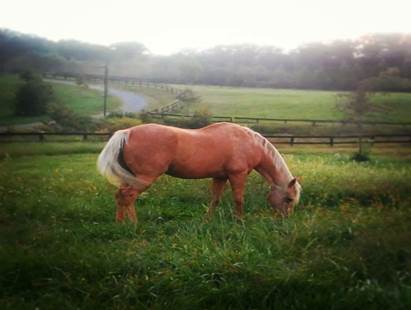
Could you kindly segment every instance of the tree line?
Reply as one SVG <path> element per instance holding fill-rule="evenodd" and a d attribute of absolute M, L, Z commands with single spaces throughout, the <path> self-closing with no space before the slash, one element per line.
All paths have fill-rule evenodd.
<path fill-rule="evenodd" d="M 371 83 L 375 90 L 390 91 L 411 91 L 411 34 L 373 34 L 350 40 L 340 40 L 327 43 L 315 42 L 287 51 L 272 46 L 240 45 L 218 46 L 204 50 L 185 50 L 172 55 L 164 56 L 152 54 L 143 44 L 136 42 L 124 42 L 105 46 L 69 40 L 55 42 L 43 38 L 0 29 L 0 72 L 20 72 L 27 69 L 40 72 L 87 74 L 102 74 L 102 65 L 109 63 L 111 75 L 134 77 L 153 82 L 258 87 L 344 90 L 355 90 L 357 85 L 365 80 Z"/>

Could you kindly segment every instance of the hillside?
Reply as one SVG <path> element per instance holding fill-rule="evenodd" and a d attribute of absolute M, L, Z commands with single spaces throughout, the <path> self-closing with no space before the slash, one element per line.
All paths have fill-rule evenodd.
<path fill-rule="evenodd" d="M 72 85 L 67 85 L 51 83 L 53 90 L 56 103 L 64 105 L 80 116 L 89 116 L 102 113 L 103 100 L 102 99 L 102 93 L 98 91 Z M 0 75 L 0 125 L 18 124 L 49 120 L 47 115 L 30 117 L 14 116 L 14 106 L 15 94 L 18 87 L 23 82 L 15 75 Z M 113 97 L 109 97 L 108 102 L 108 106 L 109 110 L 115 110 L 121 104 L 117 98 Z"/>

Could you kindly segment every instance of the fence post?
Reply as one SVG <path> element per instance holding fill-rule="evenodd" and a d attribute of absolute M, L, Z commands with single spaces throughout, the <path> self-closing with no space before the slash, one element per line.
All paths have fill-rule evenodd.
<path fill-rule="evenodd" d="M 334 137 L 330 137 L 330 146 L 333 147 L 334 145 Z"/>
<path fill-rule="evenodd" d="M 290 145 L 293 146 L 294 144 L 294 137 L 291 137 L 290 140 Z"/>
<path fill-rule="evenodd" d="M 88 135 L 87 134 L 83 134 L 83 140 L 87 140 L 88 139 Z"/>
<path fill-rule="evenodd" d="M 41 133 L 39 135 L 39 141 L 42 142 L 44 141 L 44 135 L 45 134 Z"/>

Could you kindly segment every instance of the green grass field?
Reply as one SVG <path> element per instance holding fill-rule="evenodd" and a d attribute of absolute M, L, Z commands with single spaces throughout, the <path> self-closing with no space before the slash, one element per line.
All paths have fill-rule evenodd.
<path fill-rule="evenodd" d="M 68 107 L 78 114 L 84 116 L 88 116 L 102 113 L 103 101 L 101 92 L 76 86 L 53 83 L 52 84 L 56 102 L 64 105 Z M 14 100 L 16 91 L 19 85 L 23 83 L 16 75 L 0 75 L 0 125 L 29 123 L 48 120 L 48 116 L 46 115 L 31 117 L 14 116 Z M 108 102 L 108 110 L 111 111 L 117 110 L 121 103 L 117 98 L 110 96 Z"/>
<path fill-rule="evenodd" d="M 336 107 L 339 92 L 331 91 L 303 90 L 267 89 L 245 88 L 236 88 L 213 86 L 191 86 L 187 86 L 201 96 L 201 102 L 187 107 L 183 112 L 186 113 L 192 113 L 197 109 L 206 106 L 213 115 L 234 116 L 248 116 L 274 118 L 322 119 L 339 120 L 343 119 L 344 115 Z M 377 121 L 409 122 L 411 118 L 411 93 L 389 93 L 387 94 L 377 94 L 373 100 L 376 104 L 387 106 L 389 109 L 386 113 L 370 115 L 369 119 Z M 178 85 L 178 89 L 186 86 Z"/>
<path fill-rule="evenodd" d="M 64 84 L 52 83 L 56 98 L 61 103 L 72 109 L 72 110 L 80 115 L 89 116 L 103 113 L 103 96 L 102 92 L 77 86 L 65 85 Z M 121 106 L 121 102 L 118 98 L 113 96 L 109 96 L 107 102 L 107 107 L 108 111 L 116 111 Z"/>
<path fill-rule="evenodd" d="M 299 309 L 409 309 L 411 304 L 411 215 L 409 189 L 411 178 L 411 161 L 409 148 L 386 152 L 379 150 L 368 163 L 359 164 L 349 161 L 349 149 L 282 148 L 293 174 L 304 177 L 302 203 L 289 219 L 273 218 L 265 200 L 268 187 L 258 175 L 252 173 L 247 186 L 244 224 L 233 221 L 231 196 L 228 189 L 214 219 L 205 223 L 203 219 L 210 196 L 208 180 L 183 180 L 164 176 L 139 198 L 137 205 L 140 221 L 138 226 L 114 224 L 114 188 L 96 173 L 95 161 L 102 144 L 84 143 L 52 143 L 34 144 L 29 148 L 16 144 L 3 144 L 0 166 L 0 304 L 2 309 L 198 309 L 254 309 L 258 308 Z"/>

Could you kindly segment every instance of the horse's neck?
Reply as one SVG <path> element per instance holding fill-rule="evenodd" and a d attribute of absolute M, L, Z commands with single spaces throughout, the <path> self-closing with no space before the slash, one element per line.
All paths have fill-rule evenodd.
<path fill-rule="evenodd" d="M 282 156 L 272 144 L 266 139 L 267 143 L 262 144 L 262 150 L 263 156 L 258 170 L 267 180 L 271 184 L 273 184 L 281 187 L 287 185 L 292 178 L 291 172 L 289 170 Z"/>

